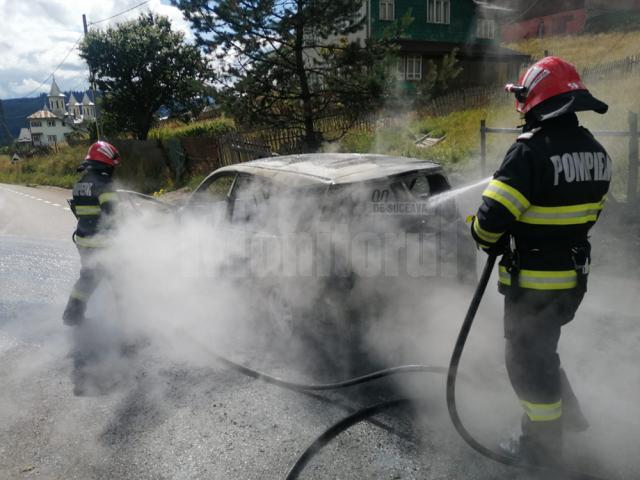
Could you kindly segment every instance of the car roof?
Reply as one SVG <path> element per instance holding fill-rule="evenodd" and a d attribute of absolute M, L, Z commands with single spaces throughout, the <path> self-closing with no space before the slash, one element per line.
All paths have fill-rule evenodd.
<path fill-rule="evenodd" d="M 344 184 L 377 179 L 412 171 L 423 170 L 438 172 L 442 170 L 439 164 L 427 160 L 407 157 L 370 154 L 338 153 L 317 153 L 270 157 L 232 165 L 218 169 L 213 173 L 225 172 L 239 172 L 268 177 L 291 184 Z"/>

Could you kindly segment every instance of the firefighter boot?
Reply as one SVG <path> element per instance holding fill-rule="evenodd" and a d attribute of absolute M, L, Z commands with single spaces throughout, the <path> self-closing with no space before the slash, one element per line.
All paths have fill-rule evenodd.
<path fill-rule="evenodd" d="M 82 300 L 73 297 L 69 299 L 69 300 L 63 314 L 63 321 L 64 325 L 71 326 L 77 326 L 83 323 L 85 319 L 84 315 L 86 308 L 86 303 Z"/>
<path fill-rule="evenodd" d="M 562 465 L 562 424 L 561 420 L 542 422 L 532 422 L 524 415 L 522 422 L 522 434 L 513 436 L 505 441 L 499 443 L 499 449 L 506 454 L 512 457 L 516 457 L 524 463 L 534 465 L 539 465 L 551 467 Z"/>
<path fill-rule="evenodd" d="M 566 431 L 576 433 L 586 431 L 589 427 L 589 423 L 582 411 L 579 403 L 574 393 L 564 370 L 561 367 L 560 372 L 560 376 L 563 407 L 563 426 Z"/>

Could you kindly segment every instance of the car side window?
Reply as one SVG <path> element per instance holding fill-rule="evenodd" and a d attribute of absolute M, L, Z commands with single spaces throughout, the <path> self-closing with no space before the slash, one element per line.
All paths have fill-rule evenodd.
<path fill-rule="evenodd" d="M 227 175 L 223 175 L 214 179 L 210 183 L 199 190 L 199 201 L 205 201 L 214 202 L 225 201 L 227 199 L 235 177 L 235 174 L 231 174 Z"/>
<path fill-rule="evenodd" d="M 232 195 L 233 197 L 233 209 L 231 218 L 233 222 L 246 222 L 254 220 L 261 216 L 260 211 L 266 207 L 266 202 L 269 198 L 271 189 L 269 183 L 265 180 L 255 176 L 244 174 L 240 174 L 235 182 Z"/>
<path fill-rule="evenodd" d="M 236 174 L 232 171 L 215 177 L 204 183 L 196 190 L 187 208 L 197 213 L 211 222 L 216 223 L 228 217 L 228 196 L 232 187 Z"/>
<path fill-rule="evenodd" d="M 448 182 L 444 176 L 440 174 L 434 174 L 428 176 L 429 185 L 431 190 L 432 194 L 436 194 L 441 193 L 450 189 L 451 188 Z"/>

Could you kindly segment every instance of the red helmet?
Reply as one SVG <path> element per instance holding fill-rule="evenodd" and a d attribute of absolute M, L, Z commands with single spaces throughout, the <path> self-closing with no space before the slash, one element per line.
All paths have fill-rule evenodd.
<path fill-rule="evenodd" d="M 599 113 L 604 113 L 609 109 L 607 105 L 591 95 L 583 83 L 575 67 L 571 64 L 558 57 L 551 56 L 542 59 L 526 70 L 521 76 L 517 85 L 509 84 L 505 86 L 506 90 L 516 95 L 516 110 L 526 115 L 538 106 L 535 112 L 541 119 L 551 118 L 565 113 L 589 110 L 593 110 Z M 554 98 L 558 101 L 546 102 Z"/>
<path fill-rule="evenodd" d="M 117 166 L 120 162 L 120 155 L 117 149 L 109 143 L 104 141 L 98 141 L 91 145 L 88 150 L 85 160 L 89 160 L 101 162 L 111 166 Z"/>

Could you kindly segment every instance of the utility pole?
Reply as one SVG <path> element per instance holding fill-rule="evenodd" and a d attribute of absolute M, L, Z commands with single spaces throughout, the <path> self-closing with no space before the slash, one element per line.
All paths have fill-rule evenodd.
<path fill-rule="evenodd" d="M 95 83 L 94 78 L 94 73 L 90 68 L 90 80 L 93 97 L 95 112 L 95 118 L 97 139 L 101 140 L 102 136 L 99 122 L 99 118 L 97 100 Z M 88 26 L 86 16 L 85 14 L 82 14 L 83 25 L 85 37 L 88 32 Z"/>

